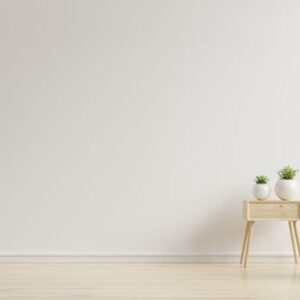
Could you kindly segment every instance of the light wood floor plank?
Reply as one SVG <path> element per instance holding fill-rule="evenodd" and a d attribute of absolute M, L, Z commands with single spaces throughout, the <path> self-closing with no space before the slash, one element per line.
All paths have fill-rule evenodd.
<path fill-rule="evenodd" d="M 290 264 L 270 265 L 250 264 L 246 270 L 235 264 L 126 264 L 0 264 L 0 300 L 7 300 L 67 300 L 71 299 L 86 300 L 102 299 L 113 300 L 157 300 L 234 299 L 265 299 L 277 300 L 282 299 L 300 299 L 300 267 Z"/>

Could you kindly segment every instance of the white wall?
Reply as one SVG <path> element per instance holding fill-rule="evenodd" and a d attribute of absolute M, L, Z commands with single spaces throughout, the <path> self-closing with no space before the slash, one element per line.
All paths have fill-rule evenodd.
<path fill-rule="evenodd" d="M 218 0 L 196 1 L 66 1 L 6 1 L 0 0 L 0 202 L 0 254 L 208 254 L 234 254 L 240 251 L 243 227 L 241 216 L 241 200 L 250 197 L 254 175 L 263 172 L 270 176 L 274 185 L 277 170 L 287 163 L 300 168 L 300 145 L 299 122 L 300 96 L 299 80 L 300 72 L 300 2 L 287 0 L 227 1 Z M 257 224 L 253 245 L 253 253 L 290 253 L 290 244 L 287 225 L 283 223 Z"/>

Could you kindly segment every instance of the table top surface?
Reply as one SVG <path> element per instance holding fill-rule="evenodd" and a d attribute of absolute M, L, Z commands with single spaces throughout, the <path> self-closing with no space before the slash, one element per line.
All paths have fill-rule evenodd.
<path fill-rule="evenodd" d="M 251 199 L 253 200 L 244 200 L 244 202 L 246 202 L 250 204 L 300 204 L 300 201 L 298 200 L 289 201 L 279 200 L 255 200 Z"/>

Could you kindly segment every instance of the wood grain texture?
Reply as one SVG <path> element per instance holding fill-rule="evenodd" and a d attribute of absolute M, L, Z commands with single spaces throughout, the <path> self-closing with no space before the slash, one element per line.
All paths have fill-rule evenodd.
<path fill-rule="evenodd" d="M 269 204 L 298 204 L 298 205 L 300 204 L 300 200 L 282 201 L 284 200 L 244 200 L 244 203 L 255 204 L 262 204 L 260 205 Z"/>
<path fill-rule="evenodd" d="M 300 255 L 300 245 L 299 241 L 298 232 L 297 228 L 296 221 L 293 221 L 292 224 L 294 229 L 296 240 L 297 250 L 299 257 Z"/>
<path fill-rule="evenodd" d="M 244 201 L 243 212 L 243 216 L 245 220 L 257 220 L 261 221 L 266 220 L 276 220 L 283 221 L 300 220 L 300 201 L 268 201 L 270 200 L 264 201 L 249 201 Z"/>
<path fill-rule="evenodd" d="M 243 264 L 245 255 L 245 251 L 247 243 L 248 233 L 249 225 L 249 221 L 246 222 L 246 223 L 244 236 L 242 248 L 240 260 L 240 264 Z"/>
<path fill-rule="evenodd" d="M 296 240 L 295 232 L 294 230 L 293 223 L 294 222 L 290 221 L 287 223 L 289 224 L 289 228 L 291 237 L 292 246 L 294 255 L 295 263 L 298 264 L 298 254 Z"/>
<path fill-rule="evenodd" d="M 245 200 L 243 203 L 243 216 L 246 221 L 247 225 L 245 231 L 245 236 L 241 256 L 240 262 L 246 269 L 250 241 L 252 234 L 254 221 L 288 221 L 292 244 L 293 251 L 294 255 L 295 263 L 298 264 L 300 251 L 299 239 L 297 233 L 296 221 L 300 219 L 300 201 L 283 201 L 279 200 L 273 201 L 269 201 Z"/>
<path fill-rule="evenodd" d="M 83 300 L 105 299 L 126 300 L 156 300 L 235 299 L 270 299 L 274 300 L 285 299 L 300 299 L 300 268 L 291 264 L 269 265 L 254 264 L 247 269 L 243 269 L 237 264 L 102 264 L 0 264 L 0 299 L 11 300 L 68 300 L 72 299 Z"/>
<path fill-rule="evenodd" d="M 255 221 L 249 221 L 246 223 L 249 223 L 248 228 L 246 243 L 245 250 L 243 265 L 244 269 L 245 268 L 247 267 L 248 257 L 250 245 L 251 240 L 253 232 L 254 222 Z"/>

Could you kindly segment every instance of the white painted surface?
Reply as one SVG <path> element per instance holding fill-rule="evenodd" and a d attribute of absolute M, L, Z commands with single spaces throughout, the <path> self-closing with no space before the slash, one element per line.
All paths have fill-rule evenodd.
<path fill-rule="evenodd" d="M 291 0 L 281 1 L 137 1 L 0 1 L 0 7 L 0 202 L 0 254 L 84 254 L 125 255 L 129 254 L 194 255 L 208 254 L 222 255 L 239 253 L 243 228 L 241 216 L 242 199 L 251 197 L 254 176 L 263 173 L 270 176 L 272 186 L 276 180 L 276 171 L 287 163 L 300 168 L 299 120 L 300 98 L 299 82 L 300 74 L 300 2 Z M 287 224 L 266 223 L 255 226 L 252 253 L 291 253 Z"/>
<path fill-rule="evenodd" d="M 271 189 L 269 184 L 254 184 L 253 189 L 253 195 L 255 199 L 260 200 L 267 200 L 269 197 L 271 193 Z"/>
<path fill-rule="evenodd" d="M 44 254 L 42 255 L 28 255 L 0 255 L 0 264 L 7 263 L 11 264 L 34 263 L 79 263 L 132 263 L 229 263 L 240 264 L 240 254 L 232 255 L 210 255 L 212 254 L 204 255 L 169 255 L 171 254 L 163 255 L 105 255 L 76 255 L 72 254 L 64 255 L 53 255 L 49 256 Z M 251 255 L 248 259 L 249 266 L 251 263 L 255 264 L 259 263 L 266 264 L 270 263 L 275 264 L 285 263 L 294 264 L 294 257 L 290 255 L 281 255 L 267 254 L 265 255 Z"/>
<path fill-rule="evenodd" d="M 279 199 L 287 201 L 294 199 L 298 199 L 299 197 L 299 184 L 297 180 L 283 180 L 279 179 L 276 183 L 274 189 L 275 192 Z"/>

